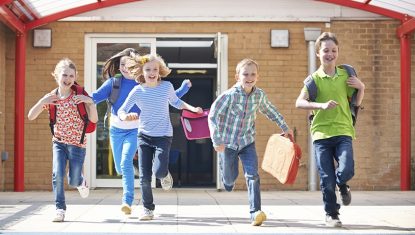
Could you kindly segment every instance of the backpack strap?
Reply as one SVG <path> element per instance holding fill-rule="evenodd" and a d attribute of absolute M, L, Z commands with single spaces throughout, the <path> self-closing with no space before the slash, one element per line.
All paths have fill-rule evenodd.
<path fill-rule="evenodd" d="M 108 117 L 111 112 L 111 108 L 112 106 L 117 100 L 118 99 L 121 86 L 122 75 L 120 74 L 116 74 L 113 78 L 112 86 L 110 95 L 108 99 L 106 100 L 107 106 L 107 110 L 104 117 L 104 128 L 108 127 L 107 126 L 107 121 Z"/>
<path fill-rule="evenodd" d="M 54 126 L 56 123 L 56 111 L 57 113 L 56 106 L 51 104 L 50 104 L 48 105 L 49 119 L 49 124 L 52 135 L 54 136 Z M 58 88 L 56 88 L 52 93 L 58 94 Z"/>
<path fill-rule="evenodd" d="M 77 106 L 78 112 L 80 116 L 84 123 L 84 124 L 80 141 L 80 143 L 81 145 L 84 141 L 85 136 L 87 127 L 89 123 L 89 121 L 88 114 L 86 110 L 85 103 L 82 102 L 82 103 L 77 104 Z M 75 91 L 75 95 L 81 94 L 82 95 L 87 95 L 88 97 L 88 94 L 84 89 L 81 85 L 80 87 L 76 82 L 74 85 L 72 85 L 71 89 Z"/>
<path fill-rule="evenodd" d="M 304 81 L 304 85 L 306 86 L 309 96 L 309 101 L 315 102 L 314 101 L 316 100 L 317 92 L 317 87 L 315 82 L 311 74 L 309 76 L 308 75 Z"/>
<path fill-rule="evenodd" d="M 355 89 L 355 90 L 353 93 L 351 98 L 349 98 L 349 103 L 350 109 L 352 116 L 353 126 L 354 126 L 356 122 L 359 109 L 359 106 L 356 105 L 357 95 L 357 89 Z M 345 64 L 341 64 L 339 67 L 345 70 L 346 70 L 347 73 L 349 77 L 354 76 L 358 77 L 357 76 L 357 74 L 355 70 L 351 65 Z"/>

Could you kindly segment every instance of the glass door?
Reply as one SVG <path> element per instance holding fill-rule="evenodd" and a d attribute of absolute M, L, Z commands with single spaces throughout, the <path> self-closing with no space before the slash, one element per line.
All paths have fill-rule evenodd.
<path fill-rule="evenodd" d="M 85 75 L 85 87 L 88 92 L 94 91 L 101 86 L 103 82 L 102 75 L 102 67 L 107 59 L 126 48 L 134 48 L 142 55 L 151 53 L 155 53 L 155 39 L 149 38 L 137 38 L 129 36 L 128 38 L 118 37 L 112 37 L 92 36 L 86 38 Z M 90 176 L 86 175 L 90 182 L 91 187 L 121 187 L 121 177 L 115 170 L 112 152 L 109 142 L 109 132 L 108 128 L 104 127 L 104 118 L 107 108 L 106 102 L 102 102 L 97 105 L 99 120 L 97 124 L 97 129 L 94 133 L 90 135 L 88 141 L 89 145 L 87 157 L 86 161 L 85 168 L 89 170 Z M 136 170 L 138 174 L 137 162 L 135 158 L 134 163 Z M 138 181 L 134 183 L 138 185 Z"/>

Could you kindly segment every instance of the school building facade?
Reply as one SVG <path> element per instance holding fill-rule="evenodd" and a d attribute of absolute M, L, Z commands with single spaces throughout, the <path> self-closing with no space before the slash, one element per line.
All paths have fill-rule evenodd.
<path fill-rule="evenodd" d="M 39 27 L 51 33 L 51 45 L 38 47 L 33 46 L 34 30 L 27 36 L 25 99 L 25 115 L 38 99 L 55 88 L 56 83 L 51 75 L 55 65 L 61 58 L 67 57 L 74 61 L 78 69 L 78 82 L 84 85 L 89 93 L 101 85 L 100 73 L 103 62 L 117 52 L 127 47 L 134 47 L 142 53 L 159 53 L 174 72 L 167 78 L 177 88 L 183 79 L 190 79 L 194 85 L 183 99 L 190 104 L 209 108 L 215 97 L 235 83 L 234 77 L 236 64 L 244 58 L 252 58 L 260 63 L 260 77 L 257 85 L 267 93 L 268 97 L 284 116 L 288 124 L 295 132 L 295 137 L 303 152 L 296 181 L 294 185 L 283 185 L 270 175 L 260 169 L 262 190 L 306 190 L 318 185 L 318 179 L 311 178 L 309 128 L 306 110 L 295 109 L 295 101 L 311 68 L 320 66 L 312 52 L 314 36 L 327 30 L 337 35 L 340 45 L 338 64 L 346 63 L 354 66 L 360 79 L 366 84 L 365 96 L 356 126 L 357 137 L 354 143 L 355 177 L 349 182 L 353 190 L 400 190 L 401 151 L 400 138 L 400 42 L 396 32 L 399 21 L 363 11 L 315 1 L 271 1 L 267 0 L 249 1 L 140 1 L 88 12 Z M 180 122 L 180 111 L 171 109 L 171 117 L 174 128 L 174 142 L 172 147 L 170 167 L 175 181 L 175 187 L 190 188 L 221 188 L 216 157 L 209 139 L 187 141 Z M 1 162 L 1 190 L 13 191 L 14 176 L 15 60 L 15 34 L 5 24 L 0 24 L 0 152 L 8 158 Z M 50 132 L 47 112 L 43 112 L 35 121 L 25 120 L 24 139 L 24 178 L 25 190 L 51 190 L 52 157 Z M 106 105 L 101 103 L 98 107 L 100 115 L 97 131 L 88 136 L 87 157 L 85 163 L 85 173 L 92 187 L 121 187 L 121 181 L 114 171 L 108 141 L 108 131 L 102 126 Z M 260 166 L 268 138 L 281 130 L 277 126 L 258 113 L 256 145 Z M 415 92 L 415 39 L 412 34 L 411 43 L 411 94 Z M 411 140 L 411 189 L 414 190 L 415 154 L 415 140 Z M 242 167 L 235 189 L 246 190 Z M 415 97 L 411 95 L 412 116 L 414 115 Z M 411 135 L 415 137 L 415 128 L 411 127 Z"/>

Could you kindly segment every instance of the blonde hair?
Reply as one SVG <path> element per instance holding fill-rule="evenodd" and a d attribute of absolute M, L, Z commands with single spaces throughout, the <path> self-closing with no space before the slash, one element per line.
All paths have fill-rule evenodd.
<path fill-rule="evenodd" d="M 75 71 L 75 75 L 77 75 L 77 71 L 76 66 L 69 58 L 63 58 L 56 64 L 54 72 L 53 72 L 50 74 L 56 78 L 54 79 L 56 79 L 59 73 L 65 68 L 69 68 L 74 70 Z"/>
<path fill-rule="evenodd" d="M 144 77 L 142 73 L 142 69 L 145 64 L 149 62 L 156 61 L 158 61 L 157 62 L 159 66 L 159 80 L 161 80 L 161 78 L 166 77 L 170 74 L 171 70 L 172 69 L 169 69 L 164 61 L 159 55 L 148 54 L 143 56 L 136 55 L 131 58 L 127 59 L 126 66 L 131 75 L 137 79 L 135 80 L 139 83 L 145 83 Z"/>
<path fill-rule="evenodd" d="M 248 58 L 246 58 L 242 60 L 237 64 L 236 69 L 236 76 L 238 76 L 240 71 L 241 71 L 242 68 L 248 65 L 252 65 L 252 64 L 256 66 L 258 74 L 259 72 L 259 65 L 255 60 Z"/>

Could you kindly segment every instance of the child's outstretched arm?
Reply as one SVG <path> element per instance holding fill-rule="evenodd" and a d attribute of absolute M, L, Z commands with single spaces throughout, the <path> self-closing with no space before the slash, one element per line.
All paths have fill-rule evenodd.
<path fill-rule="evenodd" d="M 98 115 L 96 107 L 92 98 L 88 96 L 82 95 L 75 95 L 74 98 L 76 104 L 83 103 L 81 102 L 85 103 L 86 110 L 88 114 L 88 117 L 91 122 L 96 123 L 98 122 Z"/>
<path fill-rule="evenodd" d="M 119 109 L 117 113 L 118 117 L 123 121 L 129 121 L 136 120 L 139 118 L 138 113 L 130 112 L 129 112 L 132 107 L 136 104 L 138 97 L 136 94 L 137 91 L 136 86 L 129 94 L 123 104 Z"/>
<path fill-rule="evenodd" d="M 187 102 L 183 102 L 183 104 L 182 109 L 186 109 L 192 112 L 198 113 L 200 113 L 198 114 L 203 113 L 203 109 L 200 107 L 195 107 L 186 103 Z"/>
<path fill-rule="evenodd" d="M 42 97 L 30 110 L 28 114 L 28 118 L 29 120 L 33 120 L 37 118 L 44 109 L 45 105 L 47 105 L 52 104 L 58 100 L 58 96 L 56 94 L 50 93 L 48 93 Z"/>
<path fill-rule="evenodd" d="M 189 79 L 185 79 L 182 83 L 181 87 L 176 90 L 175 92 L 177 97 L 181 98 L 183 96 L 189 91 L 192 85 L 191 81 Z"/>
<path fill-rule="evenodd" d="M 259 105 L 259 111 L 272 121 L 276 122 L 279 127 L 281 128 L 284 133 L 284 136 L 287 137 L 290 135 L 293 135 L 293 131 L 290 129 L 281 113 L 278 110 L 268 99 L 266 95 L 264 93 L 264 96 Z"/>

